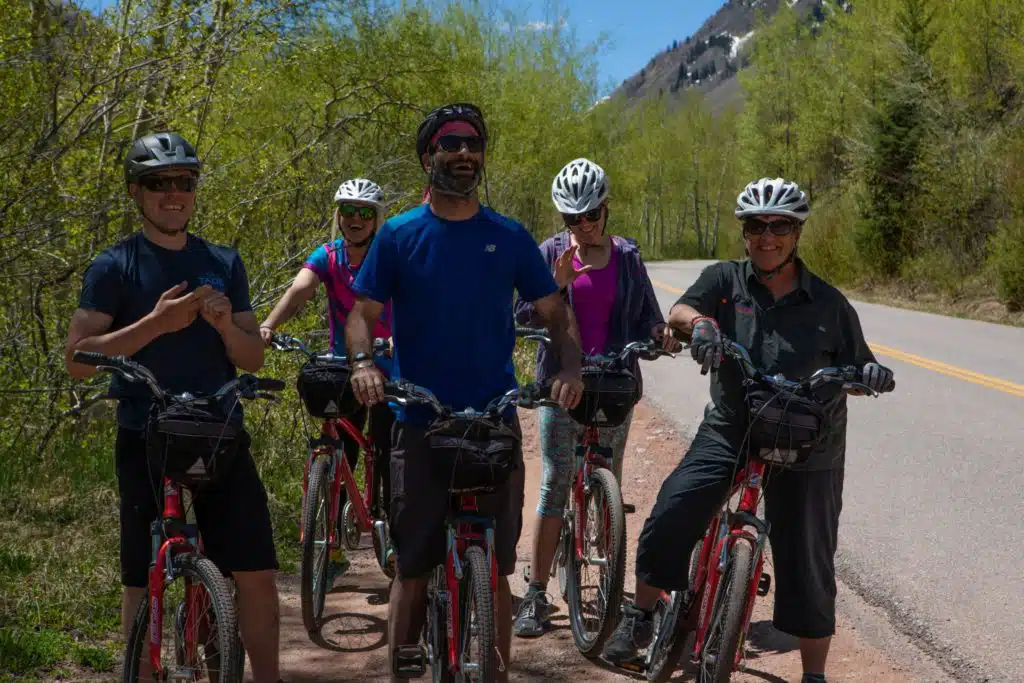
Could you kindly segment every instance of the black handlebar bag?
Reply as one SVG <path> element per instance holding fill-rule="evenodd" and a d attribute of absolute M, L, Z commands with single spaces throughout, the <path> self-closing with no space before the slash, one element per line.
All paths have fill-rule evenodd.
<path fill-rule="evenodd" d="M 151 472 L 164 475 L 194 491 L 215 482 L 222 473 L 228 470 L 245 436 L 241 420 L 229 418 L 227 410 L 212 402 L 200 404 L 174 404 L 164 407 L 154 405 L 151 410 L 147 433 L 147 455 Z"/>
<path fill-rule="evenodd" d="M 453 419 L 434 424 L 425 434 L 431 455 L 440 471 L 451 473 L 449 490 L 454 493 L 487 493 L 496 491 L 505 485 L 520 466 L 518 451 L 520 447 L 520 435 L 513 427 L 477 420 Z"/>
<path fill-rule="evenodd" d="M 641 395 L 640 384 L 634 374 L 625 368 L 607 369 L 596 367 L 585 367 L 582 372 L 583 392 L 579 404 L 568 412 L 571 418 L 580 425 L 605 428 L 618 426 L 624 423 L 630 411 L 639 400 Z"/>
<path fill-rule="evenodd" d="M 768 389 L 752 383 L 748 387 L 746 396 L 748 416 L 747 432 L 750 455 L 772 465 L 784 467 L 792 467 L 804 463 L 827 439 L 828 408 L 820 403 L 791 393 Z"/>
<path fill-rule="evenodd" d="M 336 361 L 310 361 L 300 369 L 296 386 L 298 393 L 310 415 L 320 419 L 330 419 L 346 417 L 356 413 L 361 406 L 350 384 L 351 370 L 347 364 Z"/>

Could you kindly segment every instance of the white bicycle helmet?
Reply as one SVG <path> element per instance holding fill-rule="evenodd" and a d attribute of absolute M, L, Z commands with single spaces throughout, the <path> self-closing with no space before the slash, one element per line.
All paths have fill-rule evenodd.
<path fill-rule="evenodd" d="M 384 210 L 384 194 L 381 188 L 371 180 L 360 178 L 343 181 L 339 187 L 334 197 L 335 204 L 345 201 L 353 201 L 368 204 L 374 206 L 380 215 Z"/>
<path fill-rule="evenodd" d="M 771 179 L 766 177 L 749 183 L 737 197 L 736 218 L 743 218 L 751 216 L 780 215 L 791 217 L 803 223 L 809 215 L 810 209 L 806 196 L 796 183 L 780 178 Z"/>
<path fill-rule="evenodd" d="M 572 161 L 563 167 L 553 180 L 551 194 L 556 209 L 562 214 L 575 214 L 584 213 L 601 205 L 607 197 L 609 190 L 609 184 L 604 170 L 598 165 L 583 157 Z"/>

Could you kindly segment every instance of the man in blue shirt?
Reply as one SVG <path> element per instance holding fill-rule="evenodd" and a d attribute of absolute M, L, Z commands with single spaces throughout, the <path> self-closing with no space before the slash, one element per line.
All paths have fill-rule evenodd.
<path fill-rule="evenodd" d="M 79 304 L 70 321 L 66 352 L 67 369 L 74 378 L 85 378 L 97 370 L 71 361 L 75 350 L 127 356 L 151 370 L 163 388 L 176 394 L 187 391 L 197 395 L 213 392 L 235 376 L 236 367 L 253 373 L 263 366 L 264 349 L 249 298 L 249 286 L 243 262 L 235 248 L 214 245 L 186 231 L 195 203 L 200 163 L 193 146 L 175 133 L 155 133 L 136 140 L 125 159 L 125 183 L 142 216 L 142 229 L 101 253 L 85 271 Z M 274 573 L 277 563 L 266 494 L 250 454 L 248 435 L 243 432 L 241 448 L 216 480 L 196 494 L 194 505 L 207 556 L 234 579 L 239 591 L 239 622 L 256 683 L 278 682 L 278 601 Z M 115 454 L 120 498 L 122 607 L 122 626 L 126 637 L 146 591 L 151 550 L 150 523 L 159 516 L 158 503 L 146 451 L 145 433 L 151 402 L 149 390 L 113 377 L 110 394 L 119 399 Z M 151 677 L 149 657 L 142 657 L 139 679 Z"/>
<path fill-rule="evenodd" d="M 472 105 L 454 103 L 431 112 L 418 131 L 417 150 L 424 170 L 430 175 L 427 203 L 389 220 L 381 227 L 352 287 L 358 298 L 346 326 L 346 339 L 353 365 L 352 385 L 359 400 L 370 405 L 383 400 L 384 378 L 371 361 L 371 330 L 385 303 L 391 300 L 395 354 L 392 374 L 432 390 L 441 403 L 460 410 L 470 407 L 479 410 L 516 385 L 512 357 L 515 341 L 512 305 L 514 292 L 535 304 L 548 329 L 563 368 L 552 384 L 552 396 L 568 409 L 578 404 L 582 391 L 578 331 L 534 239 L 522 225 L 480 204 L 477 192 L 483 166 L 487 134 L 480 111 Z M 396 410 L 397 420 L 392 453 L 392 501 L 391 532 L 399 560 L 389 606 L 389 645 L 393 660 L 395 647 L 417 644 L 425 615 L 426 589 L 431 571 L 444 560 L 445 542 L 443 527 L 448 506 L 447 474 L 437 475 L 424 435 L 433 412 L 421 407 Z M 511 597 L 507 577 L 515 570 L 517 542 L 521 531 L 524 481 L 521 450 L 516 456 L 518 468 L 504 489 L 480 502 L 482 512 L 495 515 L 495 552 L 498 564 L 497 633 L 503 668 L 497 680 L 507 682 L 511 628 Z M 508 418 L 518 433 L 518 421 L 514 413 Z"/>

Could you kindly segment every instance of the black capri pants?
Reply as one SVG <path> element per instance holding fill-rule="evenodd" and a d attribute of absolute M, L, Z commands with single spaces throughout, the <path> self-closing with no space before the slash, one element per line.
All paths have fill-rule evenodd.
<path fill-rule="evenodd" d="M 774 568 L 775 596 L 773 624 L 779 630 L 799 638 L 820 638 L 834 635 L 836 587 L 834 557 L 837 545 L 838 523 L 842 505 L 843 469 L 800 471 L 774 468 L 766 475 L 765 516 L 771 525 L 769 537 Z M 641 531 L 636 562 L 637 580 L 664 590 L 684 590 L 688 587 L 689 561 L 693 549 L 728 496 L 736 468 L 737 454 L 728 437 L 702 422 L 686 455 L 663 483 L 656 502 Z"/>

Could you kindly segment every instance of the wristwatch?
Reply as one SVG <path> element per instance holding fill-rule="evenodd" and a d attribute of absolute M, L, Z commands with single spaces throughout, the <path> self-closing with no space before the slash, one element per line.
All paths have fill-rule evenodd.
<path fill-rule="evenodd" d="M 354 369 L 360 367 L 368 367 L 373 364 L 372 356 L 365 352 L 358 352 L 353 357 L 352 365 Z"/>

